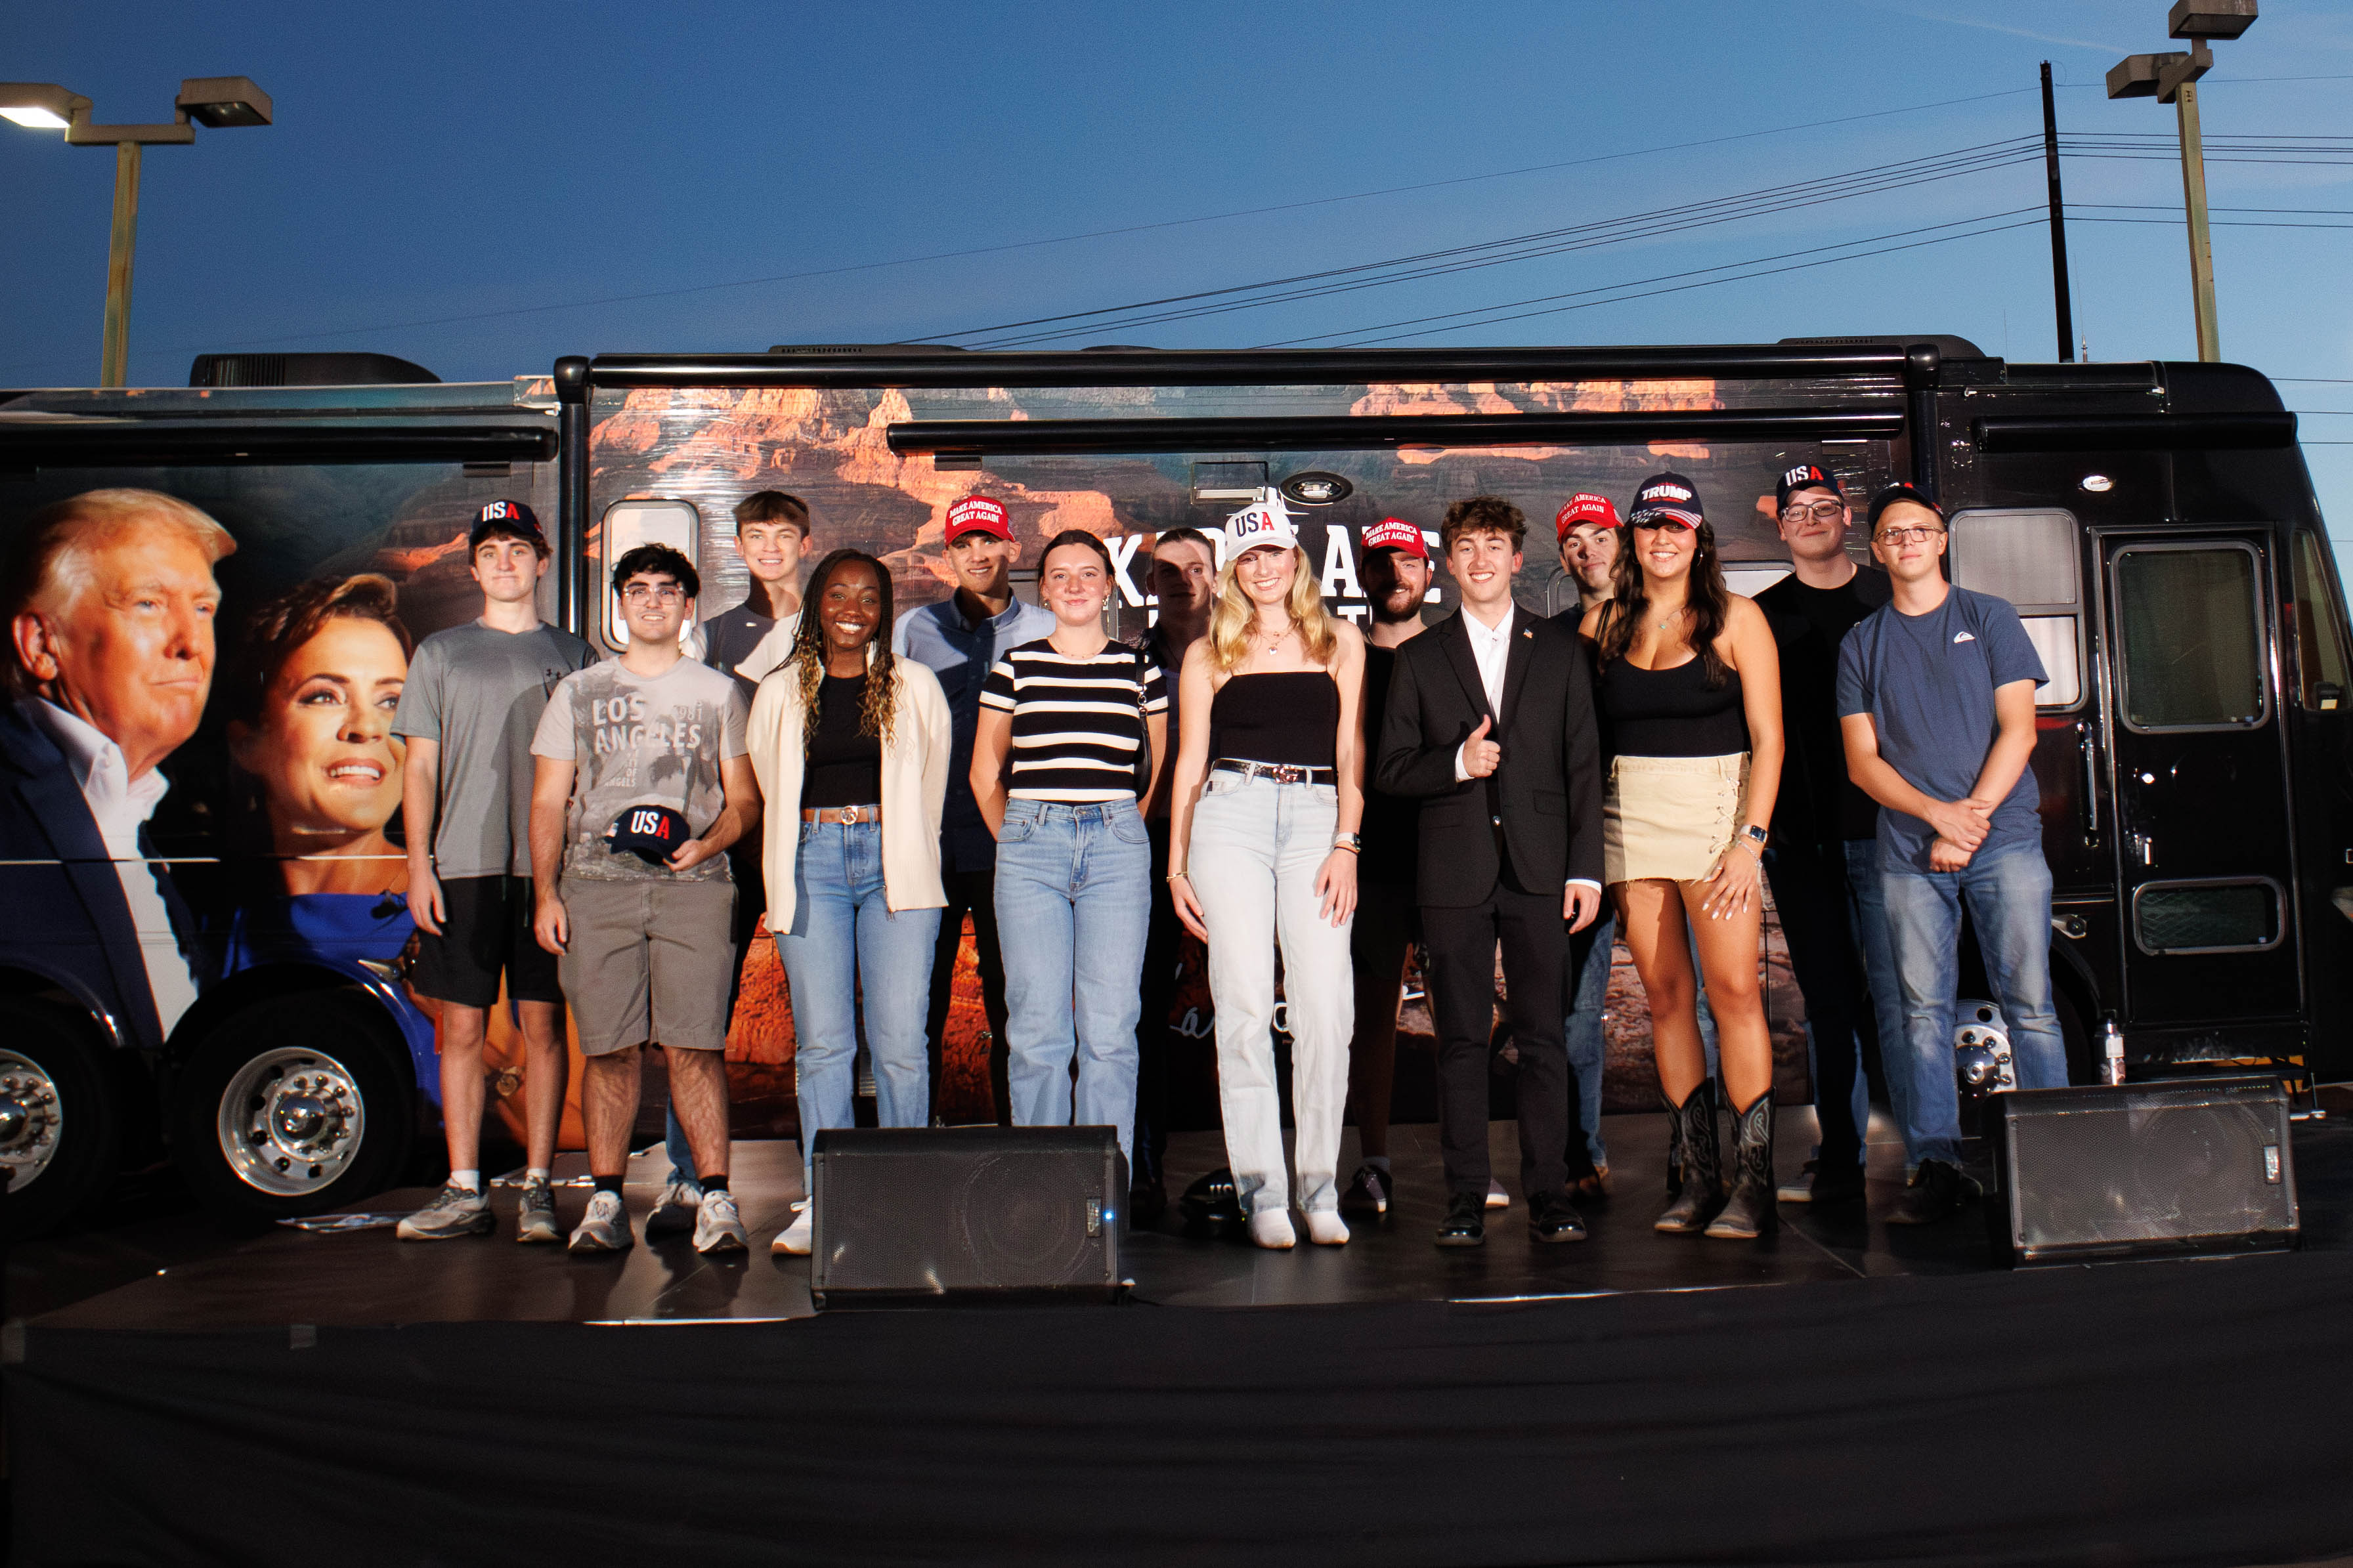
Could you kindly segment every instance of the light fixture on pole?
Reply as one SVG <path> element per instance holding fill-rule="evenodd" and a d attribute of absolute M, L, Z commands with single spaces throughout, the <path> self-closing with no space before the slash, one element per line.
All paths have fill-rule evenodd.
<path fill-rule="evenodd" d="M 195 123 L 219 129 L 271 124 L 271 100 L 248 78 L 184 79 L 171 124 L 101 125 L 90 123 L 91 100 L 52 83 L 0 83 L 0 117 L 28 129 L 63 130 L 68 145 L 115 147 L 117 158 L 100 384 L 110 388 L 125 385 L 128 329 L 142 150 L 145 144 L 179 145 L 195 142 Z"/>
<path fill-rule="evenodd" d="M 2109 99 L 2151 97 L 2177 107 L 2199 357 L 2205 362 L 2220 361 L 2220 355 L 2197 82 L 2213 65 L 2210 41 L 2236 39 L 2257 19 L 2258 0 L 2178 0 L 2168 14 L 2168 36 L 2190 41 L 2189 51 L 2130 56 L 2107 71 L 2106 89 Z"/>

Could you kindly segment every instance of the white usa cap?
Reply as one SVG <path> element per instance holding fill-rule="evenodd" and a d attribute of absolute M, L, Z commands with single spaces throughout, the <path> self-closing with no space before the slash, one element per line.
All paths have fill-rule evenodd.
<path fill-rule="evenodd" d="M 1225 526 L 1226 559 L 1232 560 L 1250 549 L 1266 545 L 1296 547 L 1299 536 L 1280 495 L 1271 490 L 1263 493 L 1260 499 L 1228 517 Z"/>

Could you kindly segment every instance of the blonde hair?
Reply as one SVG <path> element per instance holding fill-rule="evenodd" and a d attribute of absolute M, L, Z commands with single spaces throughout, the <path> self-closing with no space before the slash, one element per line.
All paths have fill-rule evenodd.
<path fill-rule="evenodd" d="M 91 584 L 91 556 L 107 543 L 147 521 L 188 539 L 214 563 L 236 552 L 236 541 L 219 523 L 192 504 L 160 491 L 120 487 L 83 492 L 45 507 L 26 521 L 0 568 L 0 590 L 5 595 L 5 617 L 8 622 L 29 611 L 63 616 Z M 30 694 L 37 683 L 12 657 L 6 673 L 8 688 L 19 695 Z"/>
<path fill-rule="evenodd" d="M 1250 656 L 1250 633 L 1259 607 L 1238 583 L 1239 554 L 1220 570 L 1208 632 L 1212 665 L 1217 671 L 1230 675 Z M 1286 608 L 1300 634 L 1303 654 L 1312 664 L 1329 665 L 1339 640 L 1324 606 L 1320 587 L 1303 550 L 1293 544 L 1294 578 L 1286 598 Z"/>

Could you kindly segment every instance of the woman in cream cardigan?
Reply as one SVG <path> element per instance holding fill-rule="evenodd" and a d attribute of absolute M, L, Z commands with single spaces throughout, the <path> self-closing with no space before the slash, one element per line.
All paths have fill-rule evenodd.
<path fill-rule="evenodd" d="M 763 863 L 768 894 L 767 920 L 788 978 L 795 1025 L 800 1135 L 806 1178 L 817 1131 L 852 1124 L 857 1014 L 861 990 L 881 1125 L 923 1127 L 929 1121 L 925 1005 L 944 893 L 939 845 L 951 742 L 949 709 L 935 676 L 920 663 L 894 659 L 888 647 L 893 609 L 890 572 L 870 554 L 843 549 L 827 555 L 813 573 L 789 658 L 760 683 L 748 726 L 751 758 L 766 803 Z M 776 1252 L 807 1253 L 812 1243 L 813 1204 L 773 1243 Z"/>

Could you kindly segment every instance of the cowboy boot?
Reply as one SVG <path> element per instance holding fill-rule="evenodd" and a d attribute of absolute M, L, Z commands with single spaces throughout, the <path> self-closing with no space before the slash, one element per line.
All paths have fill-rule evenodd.
<path fill-rule="evenodd" d="M 1705 1228 L 1705 1235 L 1716 1238 L 1752 1239 L 1772 1233 L 1778 1226 L 1777 1192 L 1773 1155 L 1774 1119 L 1771 1091 L 1767 1089 L 1736 1117 L 1736 1138 L 1732 1190 L 1724 1208 Z"/>
<path fill-rule="evenodd" d="M 1680 1108 L 1670 1103 L 1667 1108 L 1676 1122 L 1680 1151 L 1680 1188 L 1675 1199 L 1654 1223 L 1654 1229 L 1667 1234 L 1694 1234 L 1701 1231 L 1724 1194 L 1715 1110 L 1716 1089 L 1713 1079 L 1705 1079 L 1693 1090 Z"/>

